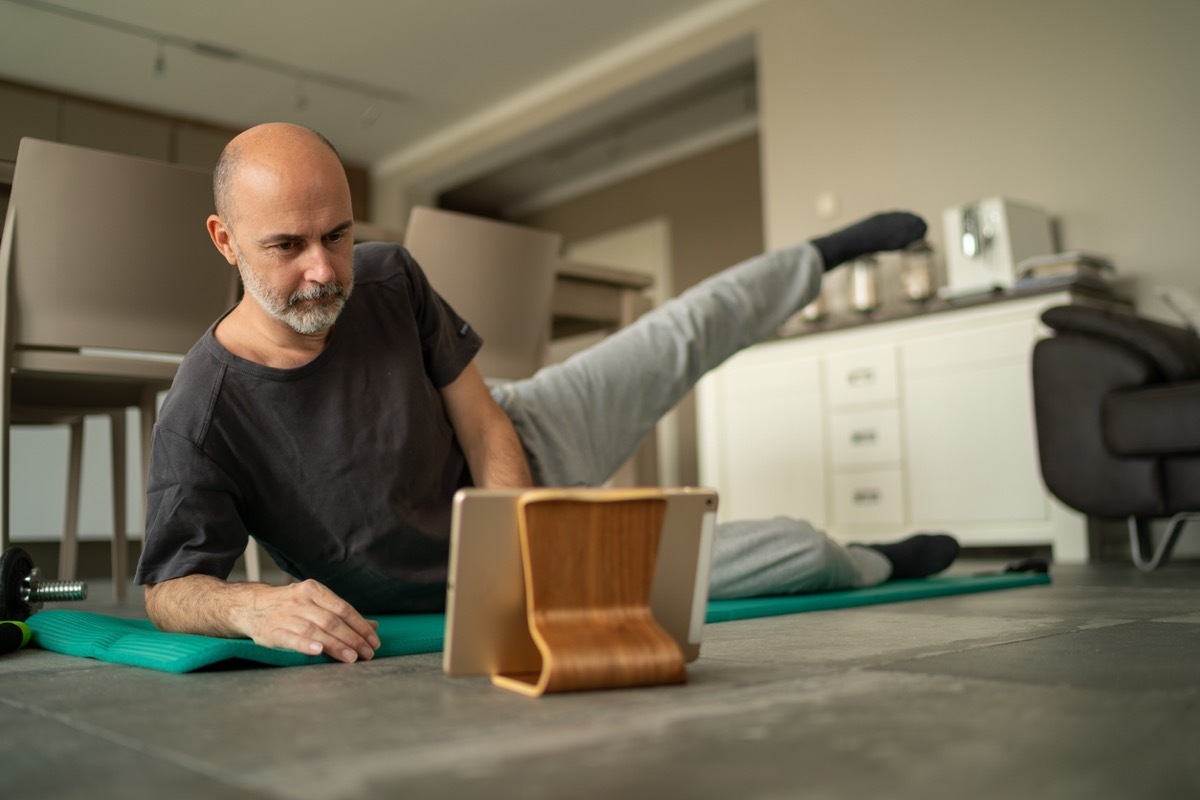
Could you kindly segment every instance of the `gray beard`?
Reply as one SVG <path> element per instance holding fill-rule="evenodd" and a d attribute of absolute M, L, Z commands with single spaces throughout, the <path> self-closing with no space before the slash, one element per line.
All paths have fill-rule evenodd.
<path fill-rule="evenodd" d="M 347 285 L 335 281 L 293 293 L 286 298 L 270 290 L 254 271 L 247 267 L 239 252 L 238 261 L 245 290 L 271 317 L 283 323 L 296 332 L 303 335 L 312 335 L 328 329 L 333 326 L 340 315 L 353 289 L 353 280 Z M 302 301 L 327 298 L 334 298 L 333 303 L 314 307 L 301 306 Z"/>

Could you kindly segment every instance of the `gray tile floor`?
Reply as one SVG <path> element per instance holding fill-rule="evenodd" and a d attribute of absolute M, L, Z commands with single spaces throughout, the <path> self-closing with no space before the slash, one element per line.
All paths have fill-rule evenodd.
<path fill-rule="evenodd" d="M 0 796 L 16 798 L 610 798 L 1104 798 L 1200 798 L 1200 562 L 1180 563 L 1148 576 L 1122 564 L 1055 567 L 1049 586 L 712 625 L 686 686 L 566 695 L 532 700 L 495 688 L 485 679 L 443 677 L 438 655 L 410 656 L 352 665 L 224 670 L 179 676 L 28 649 L 0 658 Z M 88 609 L 138 616 L 139 601 L 114 606 L 109 585 L 93 581 Z M 954 571 L 967 572 L 996 565 L 964 561 Z"/>

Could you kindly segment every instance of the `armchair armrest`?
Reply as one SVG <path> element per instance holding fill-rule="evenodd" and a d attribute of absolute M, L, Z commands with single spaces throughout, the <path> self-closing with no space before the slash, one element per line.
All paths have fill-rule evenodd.
<path fill-rule="evenodd" d="M 1112 393 L 1105 398 L 1103 405 L 1103 426 L 1104 438 L 1110 450 L 1120 456 L 1153 457 L 1200 453 L 1200 381 L 1186 381 Z"/>
<path fill-rule="evenodd" d="M 1150 320 L 1128 312 L 1077 305 L 1052 307 L 1042 314 L 1042 322 L 1056 331 L 1094 337 L 1128 348 L 1147 360 L 1160 374 L 1162 380 L 1173 381 L 1200 379 L 1200 338 L 1186 330 Z"/>
<path fill-rule="evenodd" d="M 1106 400 L 1113 391 L 1143 391 L 1145 387 L 1162 385 L 1162 371 L 1154 359 L 1113 338 L 1066 330 L 1035 343 L 1032 362 L 1032 383 L 1039 458 L 1043 480 L 1050 491 L 1068 506 L 1087 514 L 1103 518 L 1124 517 L 1132 513 L 1159 517 L 1164 509 L 1159 472 L 1155 458 L 1131 458 L 1114 452 L 1103 434 Z"/>

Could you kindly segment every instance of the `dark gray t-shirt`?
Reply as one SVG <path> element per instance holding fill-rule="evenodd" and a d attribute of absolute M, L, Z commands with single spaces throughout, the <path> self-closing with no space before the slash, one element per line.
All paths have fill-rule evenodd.
<path fill-rule="evenodd" d="M 478 335 L 435 293 L 409 253 L 397 245 L 370 244 L 354 248 L 355 288 L 322 354 L 298 369 L 273 369 L 236 357 L 220 346 L 210 329 L 187 355 L 166 398 L 152 440 L 145 544 L 135 581 L 145 584 L 198 573 L 226 579 L 252 534 L 279 565 L 294 577 L 318 579 L 365 614 L 438 610 L 444 605 L 451 497 L 471 480 L 438 390 L 457 378 L 482 345 Z"/>

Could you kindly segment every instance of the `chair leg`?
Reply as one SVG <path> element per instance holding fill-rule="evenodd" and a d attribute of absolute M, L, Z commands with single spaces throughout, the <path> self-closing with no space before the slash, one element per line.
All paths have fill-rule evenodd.
<path fill-rule="evenodd" d="M 1187 522 L 1194 519 L 1200 519 L 1200 513 L 1185 512 L 1177 514 L 1170 519 L 1167 530 L 1155 551 L 1149 557 L 1145 554 L 1151 547 L 1152 541 L 1146 520 L 1131 516 L 1128 520 L 1131 550 L 1134 563 L 1143 572 L 1152 572 L 1168 559 L 1178 538 Z"/>
<path fill-rule="evenodd" d="M 113 534 L 111 548 L 112 570 L 114 596 L 117 601 L 125 600 L 128 576 L 127 559 L 128 552 L 127 539 L 126 502 L 126 457 L 127 443 L 125 410 L 121 410 L 110 413 L 112 457 L 113 521 Z"/>
<path fill-rule="evenodd" d="M 259 555 L 258 543 L 252 538 L 248 542 L 244 555 L 244 560 L 248 582 L 260 582 L 262 578 L 261 561 Z"/>
<path fill-rule="evenodd" d="M 77 576 L 78 538 L 78 529 L 81 483 L 83 435 L 84 423 L 81 417 L 69 423 L 69 452 L 67 482 L 67 492 L 63 534 L 59 551 L 58 580 L 74 580 Z"/>
<path fill-rule="evenodd" d="M 148 491 L 149 465 L 152 452 L 152 442 L 153 430 L 157 415 L 157 404 L 158 392 L 154 389 L 145 389 L 143 393 L 139 410 L 141 470 L 140 474 L 141 482 L 139 500 L 143 513 L 143 524 L 139 541 L 138 552 L 139 557 L 145 541 L 145 524 L 144 515 Z"/>

